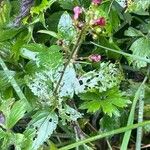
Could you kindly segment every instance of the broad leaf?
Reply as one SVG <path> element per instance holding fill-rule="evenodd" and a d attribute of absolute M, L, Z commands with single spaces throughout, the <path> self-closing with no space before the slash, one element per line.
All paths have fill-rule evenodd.
<path fill-rule="evenodd" d="M 63 39 L 67 41 L 71 41 L 75 38 L 76 34 L 76 31 L 74 25 L 73 27 L 73 22 L 71 17 L 70 16 L 67 12 L 64 12 L 60 19 L 58 26 L 58 33 L 61 37 Z"/>
<path fill-rule="evenodd" d="M 45 110 L 46 111 L 42 110 L 44 111 L 39 111 L 32 117 L 32 121 L 29 124 L 29 128 L 30 128 L 34 127 L 32 128 L 36 129 L 36 135 L 35 139 L 33 143 L 33 147 L 31 147 L 35 150 L 37 150 L 51 135 L 56 128 L 58 123 L 58 117 L 56 113 L 47 111 Z"/>
<path fill-rule="evenodd" d="M 150 49 L 149 51 L 150 45 L 150 40 L 147 36 L 147 39 L 146 37 L 142 37 L 138 39 L 131 45 L 130 50 L 132 50 L 134 55 L 136 55 L 146 59 L 150 59 Z M 143 61 L 130 59 L 130 62 L 133 63 L 134 67 L 140 68 L 142 67 L 146 67 L 147 65 L 147 63 Z"/>

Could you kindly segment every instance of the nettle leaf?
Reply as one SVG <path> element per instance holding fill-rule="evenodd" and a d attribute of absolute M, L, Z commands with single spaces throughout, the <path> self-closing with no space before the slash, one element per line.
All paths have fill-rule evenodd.
<path fill-rule="evenodd" d="M 141 0 L 133 0 L 135 1 L 131 1 L 130 4 L 128 1 L 128 10 L 131 12 L 133 12 L 139 15 L 148 15 L 150 14 L 146 11 L 145 10 L 149 8 L 150 4 L 150 1 L 148 0 L 143 0 L 145 1 Z"/>
<path fill-rule="evenodd" d="M 86 73 L 79 78 L 80 86 L 79 93 L 89 91 L 93 89 L 98 89 L 100 93 L 101 92 L 106 91 L 106 90 L 119 85 L 121 81 L 123 78 L 121 71 L 117 68 L 116 64 L 114 64 L 107 62 L 102 62 L 100 65 L 100 66 L 99 70 L 89 71 L 91 72 Z"/>
<path fill-rule="evenodd" d="M 35 61 L 38 67 L 43 66 L 46 68 L 52 68 L 50 69 L 54 68 L 53 69 L 58 67 L 63 61 L 63 57 L 61 51 L 60 53 L 61 48 L 59 46 L 55 45 L 53 45 L 50 47 L 49 48 L 43 45 L 39 44 L 29 44 L 27 45 L 23 45 L 25 46 L 21 49 L 21 53 L 22 57 Z"/>
<path fill-rule="evenodd" d="M 21 29 L 15 28 L 9 28 L 11 29 L 6 29 L 0 30 L 1 34 L 0 35 L 0 42 L 1 42 L 12 39 L 13 38 L 21 31 Z"/>
<path fill-rule="evenodd" d="M 59 0 L 60 5 L 63 9 L 67 9 L 72 10 L 74 6 L 73 3 L 74 5 L 74 0 Z"/>
<path fill-rule="evenodd" d="M 52 89 L 53 85 L 52 87 L 53 82 L 52 71 L 44 71 L 40 72 L 36 72 L 33 76 L 26 76 L 25 78 L 27 85 L 31 90 L 35 96 L 36 96 L 40 99 L 41 103 L 42 101 L 46 104 L 52 105 L 52 103 L 53 103 L 51 98 L 53 97 L 53 93 Z"/>
<path fill-rule="evenodd" d="M 69 122 L 73 121 L 77 121 L 77 119 L 82 117 L 82 116 L 78 111 L 73 108 L 72 108 L 68 105 L 65 104 L 63 107 L 64 108 L 59 108 L 59 115 L 61 119 L 63 125 L 65 125 L 67 120 L 67 122 Z"/>
<path fill-rule="evenodd" d="M 40 4 L 37 6 L 32 7 L 31 10 L 31 12 L 32 16 L 34 14 L 40 14 L 41 12 L 45 12 L 49 7 L 50 9 L 50 6 L 57 0 L 42 0 Z"/>
<path fill-rule="evenodd" d="M 79 95 L 82 100 L 84 100 L 80 107 L 82 109 L 87 109 L 88 112 L 92 112 L 93 113 L 97 111 L 102 110 L 104 113 L 109 115 L 110 117 L 113 114 L 117 116 L 119 115 L 119 111 L 118 108 L 122 108 L 126 107 L 128 102 L 129 102 L 126 97 L 124 97 L 120 90 L 117 87 L 113 87 L 115 88 L 110 89 L 105 92 L 99 93 L 101 92 L 95 91 L 97 92 L 91 92 L 83 93 Z"/>
<path fill-rule="evenodd" d="M 101 126 L 100 131 L 106 132 L 111 131 L 120 127 L 120 122 L 119 117 L 115 116 L 111 117 L 107 115 L 105 115 L 100 121 L 100 128 Z"/>
<path fill-rule="evenodd" d="M 20 101 L 15 102 L 12 107 L 10 111 L 9 117 L 8 115 L 7 117 L 7 128 L 11 129 L 24 115 L 26 111 L 26 103 L 25 105 L 24 101 L 18 100 Z"/>
<path fill-rule="evenodd" d="M 133 52 L 133 55 L 136 55 L 146 59 L 150 59 L 150 49 L 149 51 L 150 45 L 150 39 L 145 37 L 142 37 L 138 39 L 131 45 L 130 50 L 134 51 Z M 147 65 L 147 63 L 143 61 L 130 59 L 129 62 L 132 63 L 133 63 L 134 67 L 140 68 L 142 67 L 146 67 Z"/>
<path fill-rule="evenodd" d="M 43 111 L 39 111 L 31 118 L 33 118 L 29 124 L 29 129 L 32 128 L 36 129 L 36 136 L 34 142 L 33 140 L 33 144 L 32 148 L 36 150 L 48 139 L 56 128 L 58 123 L 58 117 L 56 113 L 47 111 L 45 110 L 41 110 Z"/>
<path fill-rule="evenodd" d="M 128 36 L 132 36 L 130 37 L 134 36 L 132 37 L 136 36 L 134 37 L 143 36 L 142 32 L 141 31 L 136 29 L 132 27 L 129 27 L 128 30 L 125 31 L 125 35 Z"/>
<path fill-rule="evenodd" d="M 62 97 L 68 97 L 72 98 L 75 92 L 76 94 L 79 89 L 80 91 L 80 85 L 78 80 L 76 76 L 77 76 L 73 64 L 70 63 L 66 69 L 64 73 L 64 75 L 62 79 L 62 82 L 60 84 L 59 96 Z M 57 73 L 55 75 L 55 79 L 59 79 L 61 75 L 62 70 L 63 72 L 63 68 L 64 67 L 60 68 L 60 70 L 58 69 Z"/>
<path fill-rule="evenodd" d="M 37 56 L 37 64 L 43 66 L 45 66 L 47 68 L 55 68 L 62 63 L 63 57 L 61 53 L 60 54 L 60 50 L 61 50 L 59 46 L 55 45 L 51 46 L 51 47 L 47 49 L 48 50 L 44 52 L 40 52 Z"/>
<path fill-rule="evenodd" d="M 70 41 L 72 41 L 76 36 L 76 31 L 74 25 L 73 27 L 73 22 L 71 17 L 70 16 L 67 12 L 64 12 L 61 17 L 59 21 L 58 28 L 58 33 L 62 39 L 63 39 L 69 42 Z"/>

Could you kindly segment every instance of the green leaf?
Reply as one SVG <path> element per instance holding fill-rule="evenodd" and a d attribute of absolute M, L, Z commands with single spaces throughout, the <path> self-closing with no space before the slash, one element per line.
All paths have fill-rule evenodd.
<path fill-rule="evenodd" d="M 25 46 L 21 48 L 21 53 L 22 57 L 35 61 L 38 67 L 43 66 L 46 68 L 50 68 L 52 69 L 56 68 L 62 63 L 63 57 L 61 52 L 59 51 L 61 50 L 59 46 L 55 45 L 53 45 L 50 47 L 49 48 L 43 45 L 39 44 L 29 44 L 27 45 L 23 45 Z"/>
<path fill-rule="evenodd" d="M 5 138 L 6 134 L 6 132 L 4 132 L 0 127 L 0 140 L 4 138 Z"/>
<path fill-rule="evenodd" d="M 37 6 L 32 7 L 31 9 L 31 13 L 32 15 L 35 14 L 40 14 L 41 12 L 45 12 L 46 10 L 46 9 L 50 8 L 50 6 L 57 0 L 42 0 L 40 4 Z"/>
<path fill-rule="evenodd" d="M 73 22 L 71 17 L 70 16 L 67 12 L 64 12 L 60 19 L 58 26 L 58 33 L 61 37 L 63 39 L 67 41 L 71 41 L 75 38 L 76 34 L 76 31 L 74 25 L 73 27 Z"/>
<path fill-rule="evenodd" d="M 120 122 L 119 118 L 115 116 L 111 117 L 107 115 L 105 115 L 100 121 L 100 128 L 101 126 L 100 131 L 105 132 L 111 131 L 120 127 Z"/>
<path fill-rule="evenodd" d="M 125 31 L 125 35 L 128 36 L 132 36 L 130 37 L 134 36 L 132 37 L 136 36 L 135 37 L 139 36 L 143 36 L 142 32 L 141 31 L 136 29 L 132 27 L 129 27 L 128 30 Z"/>
<path fill-rule="evenodd" d="M 52 68 L 50 69 L 56 68 L 61 64 L 63 59 L 62 55 L 60 51 L 61 50 L 59 46 L 55 45 L 53 45 L 44 52 L 40 52 L 37 56 L 37 65 L 46 67 L 47 68 Z"/>
<path fill-rule="evenodd" d="M 120 90 L 116 87 L 115 87 L 111 89 L 110 89 L 105 92 L 99 93 L 98 91 L 94 92 L 90 92 L 84 93 L 79 95 L 82 100 L 84 100 L 83 104 L 81 104 L 80 108 L 83 109 L 87 109 L 88 112 L 93 112 L 93 113 L 97 111 L 101 110 L 106 114 L 108 114 L 111 118 L 112 114 L 113 114 L 118 116 L 119 114 L 118 108 L 122 108 L 126 107 L 128 102 L 129 102 L 126 97 L 124 97 Z"/>
<path fill-rule="evenodd" d="M 150 59 L 150 49 L 149 51 L 150 45 L 150 39 L 145 37 L 142 37 L 138 39 L 131 45 L 130 50 L 134 51 L 133 52 L 133 55 L 136 55 L 142 57 L 146 59 Z M 130 63 L 133 63 L 134 67 L 140 68 L 142 67 L 146 67 L 147 65 L 147 63 L 143 61 L 135 60 L 130 59 L 130 61 L 129 59 Z"/>
<path fill-rule="evenodd" d="M 4 71 L 0 71 L 0 87 L 1 87 L 0 91 L 6 90 L 4 89 L 6 88 L 11 85 L 10 84 L 8 81 L 9 81 L 7 77 L 8 76 L 6 76 Z M 10 71 L 11 76 L 14 76 L 15 74 L 15 72 L 14 71 Z"/>
<path fill-rule="evenodd" d="M 12 39 L 14 37 L 20 32 L 20 29 L 16 28 L 12 28 L 10 29 L 6 29 L 0 30 L 1 34 L 0 35 L 0 42 L 1 42 Z"/>
<path fill-rule="evenodd" d="M 24 115 L 26 111 L 25 107 L 26 109 L 26 103 L 25 105 L 24 101 L 18 100 L 20 101 L 15 102 L 13 105 L 9 115 L 7 119 L 7 128 L 11 129 Z"/>
<path fill-rule="evenodd" d="M 107 62 L 102 62 L 99 67 L 98 70 L 90 71 L 89 72 L 84 74 L 79 78 L 80 86 L 78 93 L 89 91 L 93 91 L 91 90 L 96 89 L 100 92 L 106 91 L 106 90 L 119 85 L 121 81 L 123 78 L 121 71 L 117 68 L 116 64 L 111 63 Z"/>
<path fill-rule="evenodd" d="M 58 34 L 52 31 L 45 30 L 41 30 L 37 32 L 40 33 L 44 33 L 49 35 L 57 39 L 59 39 L 59 38 Z"/>
<path fill-rule="evenodd" d="M 61 120 L 63 125 L 66 125 L 66 122 L 77 121 L 77 119 L 82 117 L 82 115 L 76 110 L 72 108 L 68 105 L 65 104 L 63 107 L 64 108 L 59 108 L 59 115 L 62 120 Z"/>
<path fill-rule="evenodd" d="M 32 148 L 36 150 L 48 139 L 56 128 L 58 123 L 58 117 L 56 113 L 47 111 L 45 110 L 41 110 L 43 111 L 39 111 L 31 118 L 33 118 L 29 124 L 29 129 L 33 127 L 36 129 L 36 135 L 35 139 L 33 143 L 33 147 Z"/>

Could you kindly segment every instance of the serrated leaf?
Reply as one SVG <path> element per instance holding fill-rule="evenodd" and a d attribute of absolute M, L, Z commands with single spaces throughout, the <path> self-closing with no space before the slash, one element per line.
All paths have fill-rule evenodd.
<path fill-rule="evenodd" d="M 139 36 L 143 36 L 142 32 L 141 31 L 136 29 L 132 27 L 129 27 L 128 30 L 125 31 L 125 35 L 128 36 L 132 36 L 130 37 L 134 36 L 132 37 L 136 36 L 134 37 Z"/>
<path fill-rule="evenodd" d="M 31 13 L 32 15 L 35 14 L 40 14 L 42 12 L 46 11 L 46 9 L 50 8 L 50 6 L 57 0 L 42 0 L 40 4 L 37 6 L 32 7 L 31 9 Z"/>
<path fill-rule="evenodd" d="M 42 110 L 43 111 L 39 111 L 31 118 L 33 118 L 31 122 L 29 124 L 29 128 L 33 127 L 34 128 L 36 129 L 36 137 L 34 141 L 33 142 L 33 147 L 31 147 L 35 150 L 37 150 L 51 135 L 56 128 L 58 123 L 58 117 L 56 113 Z"/>
<path fill-rule="evenodd" d="M 76 110 L 68 105 L 65 104 L 63 107 L 64 108 L 59 108 L 59 115 L 62 120 L 62 124 L 64 125 L 67 123 L 65 122 L 77 121 L 77 119 L 82 117 L 82 115 Z"/>
<path fill-rule="evenodd" d="M 79 95 L 82 100 L 84 100 L 83 104 L 81 104 L 80 108 L 83 109 L 87 109 L 88 112 L 95 112 L 99 110 L 102 110 L 104 113 L 109 115 L 110 117 L 113 114 L 118 116 L 119 114 L 118 108 L 120 107 L 121 108 L 126 107 L 128 101 L 118 89 L 119 88 L 115 87 L 111 89 L 110 89 L 105 92 L 99 93 L 98 91 L 94 92 L 90 92 L 84 93 Z"/>
<path fill-rule="evenodd" d="M 105 115 L 100 121 L 100 128 L 101 126 L 100 131 L 105 132 L 111 131 L 120 127 L 120 122 L 119 118 L 115 116 L 116 117 L 112 116 L 114 117 L 111 117 L 107 115 Z"/>
<path fill-rule="evenodd" d="M 22 57 L 35 61 L 38 67 L 43 67 L 53 69 L 57 68 L 62 62 L 63 61 L 63 57 L 61 51 L 60 53 L 61 48 L 59 46 L 55 45 L 53 45 L 50 47 L 49 48 L 43 45 L 39 44 L 27 44 L 29 45 L 24 45 L 21 49 L 21 53 Z"/>
<path fill-rule="evenodd" d="M 20 29 L 16 28 L 9 28 L 11 29 L 6 29 L 0 30 L 1 34 L 0 35 L 0 42 L 1 42 L 12 39 L 13 38 L 20 32 Z"/>
<path fill-rule="evenodd" d="M 70 42 L 74 39 L 76 35 L 76 31 L 74 25 L 73 27 L 73 22 L 71 17 L 70 16 L 67 12 L 64 12 L 61 17 L 59 21 L 58 28 L 58 33 L 61 37 L 63 39 Z"/>
<path fill-rule="evenodd" d="M 142 37 L 138 39 L 131 45 L 130 50 L 134 51 L 133 52 L 133 55 L 136 55 L 142 57 L 146 59 L 150 59 L 150 49 L 149 51 L 150 45 L 150 39 L 145 37 Z M 128 60 L 132 63 L 133 63 L 134 67 L 140 68 L 142 67 L 146 67 L 147 65 L 147 63 L 143 61 L 137 60 L 133 60 L 132 59 Z"/>
<path fill-rule="evenodd" d="M 75 91 L 80 90 L 80 85 L 76 76 L 76 72 L 74 68 L 73 64 L 70 63 L 66 69 L 64 73 L 64 75 L 62 79 L 62 81 L 60 85 L 59 96 L 62 97 L 68 97 L 72 98 L 75 92 L 78 93 Z M 60 78 L 61 74 L 60 72 L 61 72 L 63 68 L 59 71 L 60 70 L 56 71 L 59 73 L 56 73 L 56 77 L 54 77 L 58 80 Z"/>
<path fill-rule="evenodd" d="M 90 71 L 89 72 L 84 74 L 79 78 L 79 82 L 81 83 L 79 92 L 78 93 L 89 91 L 93 89 L 97 89 L 101 92 L 106 91 L 106 90 L 119 85 L 123 77 L 121 72 L 117 67 L 116 65 L 108 62 L 107 63 L 103 62 L 102 62 L 98 70 Z"/>
<path fill-rule="evenodd" d="M 18 100 L 20 101 L 15 102 L 13 105 L 9 115 L 7 119 L 7 127 L 10 129 L 23 117 L 26 111 L 26 103 L 25 105 L 24 101 Z"/>
<path fill-rule="evenodd" d="M 61 50 L 59 46 L 55 45 L 53 45 L 44 52 L 40 52 L 37 56 L 37 65 L 43 66 L 47 68 L 52 68 L 50 69 L 56 68 L 61 64 L 63 59 L 62 55 L 60 51 Z"/>

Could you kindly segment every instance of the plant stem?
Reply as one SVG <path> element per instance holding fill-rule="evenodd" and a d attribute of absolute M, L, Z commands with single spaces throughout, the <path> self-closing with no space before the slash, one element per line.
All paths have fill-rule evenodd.
<path fill-rule="evenodd" d="M 147 121 L 140 123 L 135 124 L 120 128 L 115 130 L 100 134 L 101 135 L 98 135 L 88 138 L 84 140 L 81 140 L 77 142 L 66 146 L 61 148 L 58 149 L 60 150 L 67 150 L 71 149 L 80 145 L 84 145 L 83 144 L 98 140 L 103 138 L 111 136 L 115 134 L 117 134 L 128 131 L 133 129 L 137 129 L 135 128 L 140 127 L 150 124 L 150 120 L 148 121 Z"/>
<path fill-rule="evenodd" d="M 78 51 L 82 43 L 87 29 L 86 24 L 85 27 L 84 26 L 80 33 L 76 42 L 68 59 L 68 60 L 64 66 L 62 73 L 59 79 L 55 89 L 54 92 L 55 95 L 57 95 L 59 88 L 61 82 L 65 73 L 65 71 L 71 61 L 71 60 L 75 58 Z"/>
<path fill-rule="evenodd" d="M 141 91 L 141 94 L 139 100 L 139 106 L 138 119 L 138 123 L 143 122 L 143 117 L 144 103 L 144 99 L 143 101 L 144 97 L 144 93 L 145 93 L 144 87 Z M 136 145 L 136 150 L 141 150 L 141 146 L 142 136 L 142 127 L 138 127 L 137 130 Z"/>
<path fill-rule="evenodd" d="M 7 67 L 5 63 L 1 57 L 0 58 L 0 64 L 2 67 L 9 81 L 16 92 L 18 96 L 20 99 L 21 101 L 22 99 L 25 103 L 28 109 L 32 108 L 31 107 L 31 106 L 23 93 L 19 86 L 14 78 L 10 73 L 10 72 Z"/>

